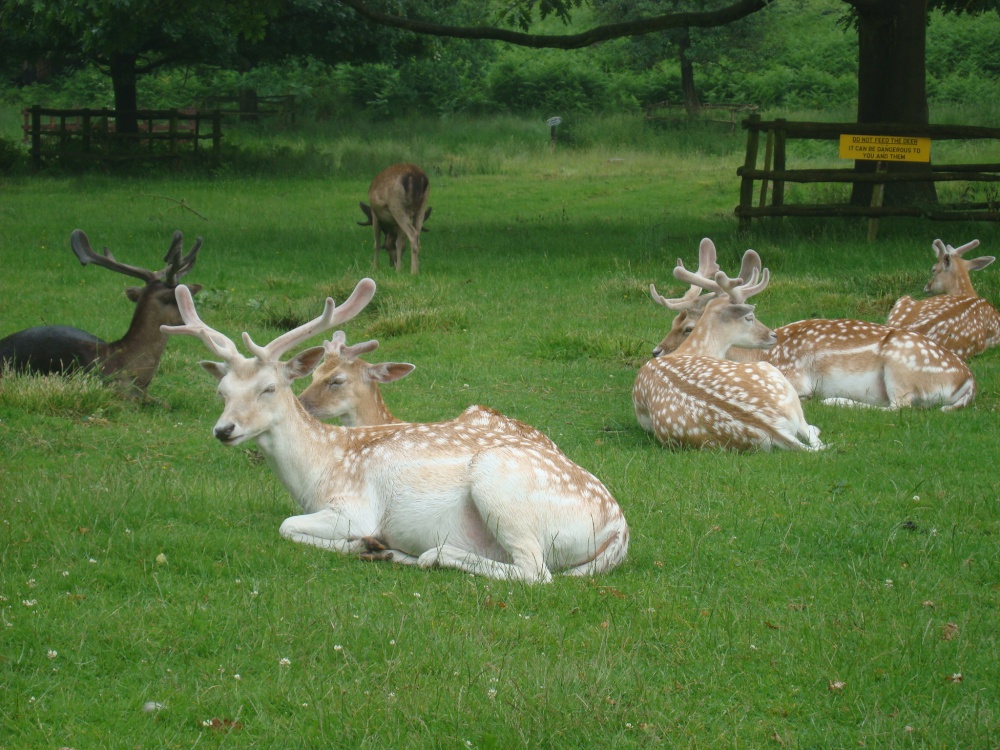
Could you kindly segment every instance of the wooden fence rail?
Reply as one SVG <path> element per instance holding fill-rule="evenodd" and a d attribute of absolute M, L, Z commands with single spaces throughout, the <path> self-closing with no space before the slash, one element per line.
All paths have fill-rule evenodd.
<path fill-rule="evenodd" d="M 221 148 L 222 131 L 221 124 L 222 116 L 219 112 L 203 113 L 193 110 L 142 110 L 134 113 L 139 124 L 138 133 L 120 132 L 116 125 L 120 113 L 109 109 L 53 109 L 35 106 L 23 110 L 24 141 L 30 143 L 30 152 L 34 166 L 39 169 L 48 157 L 71 161 L 102 162 L 166 160 L 175 163 L 185 159 L 209 157 L 218 159 Z"/>
<path fill-rule="evenodd" d="M 763 121 L 754 113 L 741 124 L 748 132 L 745 164 L 736 171 L 741 178 L 740 202 L 735 211 L 741 230 L 749 230 L 752 218 L 794 216 L 846 216 L 876 218 L 892 216 L 924 217 L 939 220 L 971 220 L 1000 221 L 1000 201 L 991 199 L 980 202 L 902 206 L 882 206 L 879 200 L 868 206 L 834 203 L 803 205 L 785 204 L 785 183 L 871 183 L 877 186 L 899 182 L 1000 182 L 1000 163 L 960 164 L 931 164 L 926 170 L 907 172 L 886 171 L 860 172 L 851 167 L 819 169 L 788 169 L 786 147 L 789 140 L 839 140 L 841 135 L 890 136 L 929 138 L 933 141 L 990 139 L 1000 141 L 1000 129 L 973 126 L 791 122 L 781 119 Z M 763 169 L 757 166 L 761 132 L 766 135 Z"/>

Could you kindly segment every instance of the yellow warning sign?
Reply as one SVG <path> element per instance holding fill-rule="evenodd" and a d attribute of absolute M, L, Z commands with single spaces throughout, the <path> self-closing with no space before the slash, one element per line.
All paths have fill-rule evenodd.
<path fill-rule="evenodd" d="M 839 158 L 844 159 L 908 162 L 930 162 L 931 138 L 897 136 L 840 134 Z"/>

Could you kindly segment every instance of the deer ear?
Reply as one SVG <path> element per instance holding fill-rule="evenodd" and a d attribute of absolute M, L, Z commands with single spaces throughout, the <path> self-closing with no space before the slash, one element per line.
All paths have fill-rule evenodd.
<path fill-rule="evenodd" d="M 144 288 L 142 287 L 130 286 L 125 289 L 125 294 L 128 299 L 133 302 L 137 304 Z"/>
<path fill-rule="evenodd" d="M 415 365 L 404 363 L 387 362 L 369 366 L 366 370 L 366 376 L 371 380 L 381 383 L 389 383 L 400 379 L 408 375 L 415 369 Z"/>
<path fill-rule="evenodd" d="M 228 367 L 226 364 L 212 361 L 205 360 L 198 363 L 209 373 L 214 376 L 217 380 L 221 380 L 228 372 Z"/>
<path fill-rule="evenodd" d="M 298 379 L 307 375 L 321 362 L 325 354 L 325 350 L 323 346 L 315 346 L 301 352 L 291 359 L 284 363 L 285 372 L 290 380 Z"/>
<path fill-rule="evenodd" d="M 968 270 L 973 271 L 977 271 L 982 269 L 994 262 L 995 258 L 994 256 L 983 256 L 978 258 L 968 261 Z"/>

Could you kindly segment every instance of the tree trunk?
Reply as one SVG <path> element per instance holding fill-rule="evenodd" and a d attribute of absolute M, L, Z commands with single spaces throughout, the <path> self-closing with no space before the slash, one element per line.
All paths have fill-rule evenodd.
<path fill-rule="evenodd" d="M 845 0 L 856 8 L 859 43 L 858 96 L 858 120 L 859 124 L 876 123 L 901 123 L 925 125 L 930 121 L 926 93 L 926 36 L 927 0 L 879 0 L 855 3 Z M 908 183 L 887 183 L 883 200 L 885 205 L 912 205 L 938 202 L 933 181 Z M 855 205 L 870 205 L 873 188 L 872 184 L 854 183 L 851 202 Z M 888 171 L 930 171 L 930 165 L 923 163 L 888 163 Z M 855 169 L 860 172 L 875 172 L 877 161 L 858 161 Z"/>
<path fill-rule="evenodd" d="M 687 54 L 691 47 L 690 30 L 686 27 L 681 29 L 678 39 L 678 55 L 680 66 L 682 90 L 685 108 L 689 116 L 695 116 L 700 112 L 701 106 L 695 84 L 693 65 Z"/>
<path fill-rule="evenodd" d="M 109 65 L 114 94 L 114 105 L 117 112 L 116 123 L 117 133 L 138 133 L 137 107 L 137 55 L 128 53 L 117 53 L 111 56 Z"/>

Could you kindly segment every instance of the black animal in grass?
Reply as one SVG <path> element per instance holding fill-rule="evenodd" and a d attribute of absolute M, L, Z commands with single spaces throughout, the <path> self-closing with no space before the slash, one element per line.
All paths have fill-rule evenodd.
<path fill-rule="evenodd" d="M 190 251 L 184 255 L 182 232 L 175 232 L 165 259 L 166 267 L 156 272 L 118 262 L 106 247 L 101 254 L 93 250 L 85 233 L 78 229 L 71 233 L 70 245 L 82 265 L 95 264 L 144 281 L 144 287 L 127 287 L 125 295 L 137 305 L 129 328 L 121 339 L 109 343 L 90 333 L 71 326 L 59 325 L 33 327 L 0 339 L 0 369 L 17 373 L 64 374 L 80 369 L 96 371 L 132 397 L 145 398 L 148 386 L 155 374 L 168 339 L 160 330 L 160 325 L 178 325 L 182 323 L 175 298 L 175 287 L 194 265 L 203 239 L 199 237 Z M 200 285 L 191 285 L 192 293 L 200 289 Z"/>

